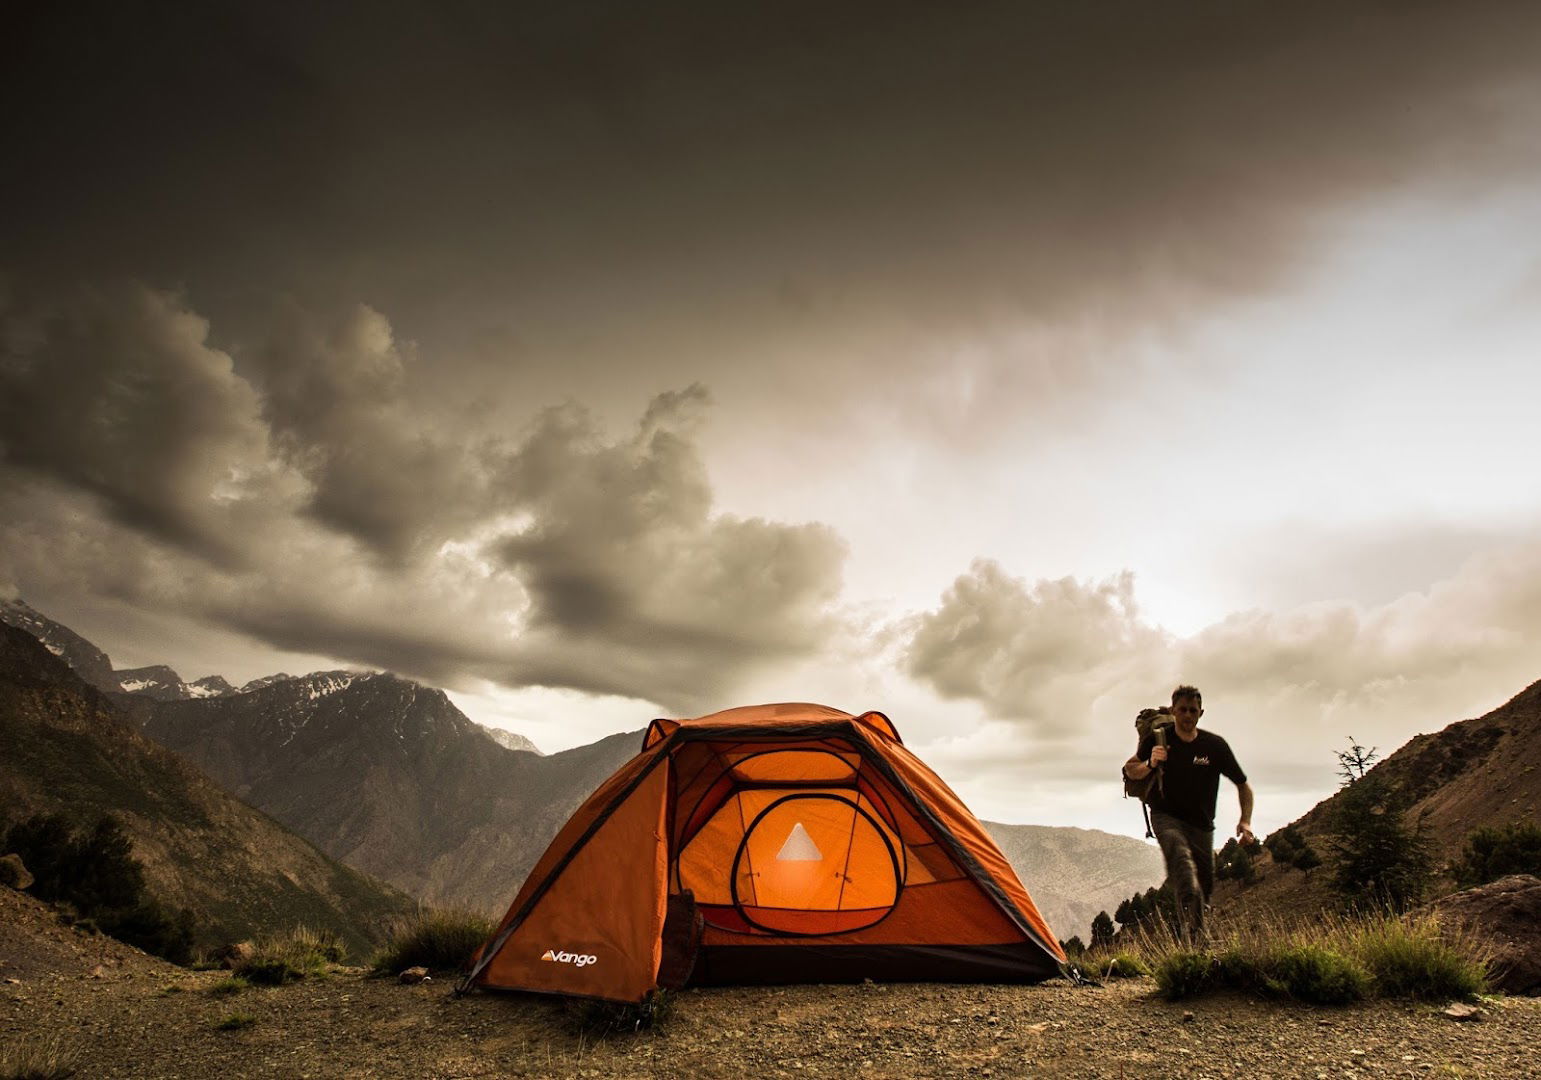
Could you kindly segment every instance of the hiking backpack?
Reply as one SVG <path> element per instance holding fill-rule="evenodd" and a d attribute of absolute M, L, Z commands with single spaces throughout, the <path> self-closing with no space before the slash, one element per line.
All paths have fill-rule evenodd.
<path fill-rule="evenodd" d="M 1141 709 L 1135 720 L 1137 734 L 1136 753 L 1146 737 L 1154 732 L 1157 745 L 1165 747 L 1174 719 L 1168 706 Z M 1134 797 L 1140 800 L 1148 838 L 1153 836 L 1148 803 L 1151 792 L 1160 789 L 1163 770 L 1159 766 L 1141 780 L 1133 780 L 1120 770 L 1123 780 L 1125 798 Z"/>

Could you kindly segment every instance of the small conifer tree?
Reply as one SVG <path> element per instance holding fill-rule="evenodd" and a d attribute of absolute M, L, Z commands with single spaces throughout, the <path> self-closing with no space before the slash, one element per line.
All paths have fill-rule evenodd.
<path fill-rule="evenodd" d="M 1093 920 L 1091 928 L 1091 945 L 1093 949 L 1109 945 L 1112 941 L 1115 931 L 1112 919 L 1105 910 L 1100 912 Z"/>
<path fill-rule="evenodd" d="M 1368 774 L 1375 753 L 1350 740 L 1350 751 L 1339 752 L 1340 774 L 1344 777 L 1334 814 L 1333 850 L 1337 860 L 1332 885 L 1349 902 L 1369 901 L 1401 912 L 1422 898 L 1433 875 L 1432 846 L 1421 823 L 1410 826 L 1405 819 L 1405 799 L 1386 779 Z"/>

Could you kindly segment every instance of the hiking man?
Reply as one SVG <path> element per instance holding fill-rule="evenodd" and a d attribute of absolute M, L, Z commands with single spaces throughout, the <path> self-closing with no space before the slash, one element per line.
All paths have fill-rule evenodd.
<path fill-rule="evenodd" d="M 1158 768 L 1163 773 L 1148 797 L 1152 829 L 1160 846 L 1177 907 L 1179 933 L 1192 938 L 1203 930 L 1205 908 L 1214 884 L 1213 826 L 1220 775 L 1237 784 L 1241 814 L 1235 832 L 1244 846 L 1255 843 L 1251 825 L 1254 794 L 1230 747 L 1219 735 L 1197 728 L 1203 712 L 1201 691 L 1190 685 L 1181 685 L 1171 693 L 1174 740 L 1163 746 L 1154 731 L 1142 739 L 1136 753 L 1124 765 L 1124 774 L 1132 780 L 1143 780 Z"/>

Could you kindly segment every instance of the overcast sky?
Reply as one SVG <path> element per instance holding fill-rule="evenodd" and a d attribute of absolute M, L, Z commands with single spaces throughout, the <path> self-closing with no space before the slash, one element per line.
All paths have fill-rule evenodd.
<path fill-rule="evenodd" d="M 169 662 L 187 678 L 346 666 L 386 668 L 448 689 L 469 714 L 558 750 L 667 716 L 782 699 L 881 709 L 985 818 L 1141 831 L 1116 782 L 1137 709 L 1192 681 L 1259 789 L 1257 825 L 1276 829 L 1327 793 L 1346 736 L 1383 748 L 1497 706 L 1541 676 L 1541 68 L 1541 9 L 1526 3 L 900 4 L 584 4 L 533 14 L 502 3 L 31 8 L 8 36 L 0 229 L 0 586 L 104 646 L 119 667 Z"/>

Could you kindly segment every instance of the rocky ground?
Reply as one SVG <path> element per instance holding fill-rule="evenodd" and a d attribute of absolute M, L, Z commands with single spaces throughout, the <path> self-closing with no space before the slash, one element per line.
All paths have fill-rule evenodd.
<path fill-rule="evenodd" d="M 78 1077 L 232 1078 L 237 1077 L 722 1077 L 1013 1077 L 1322 1077 L 1414 1076 L 1515 1077 L 1535 1075 L 1535 1045 L 1541 1042 L 1541 999 L 1496 999 L 1483 1003 L 1484 1019 L 1457 1024 L 1431 1005 L 1377 1004 L 1338 1010 L 1224 998 L 1175 1005 L 1153 999 L 1148 979 L 1083 988 L 1060 981 L 1030 987 L 928 985 L 706 989 L 679 993 L 658 1029 L 636 1033 L 599 1030 L 581 1010 L 547 998 L 480 993 L 456 1000 L 445 980 L 406 987 L 347 969 L 291 986 L 220 996 L 210 992 L 223 973 L 180 970 L 104 940 L 64 928 L 31 902 L 0 904 L 0 1048 L 54 1039 L 78 1056 Z M 246 1017 L 239 1028 L 221 1028 L 232 1017 Z"/>

